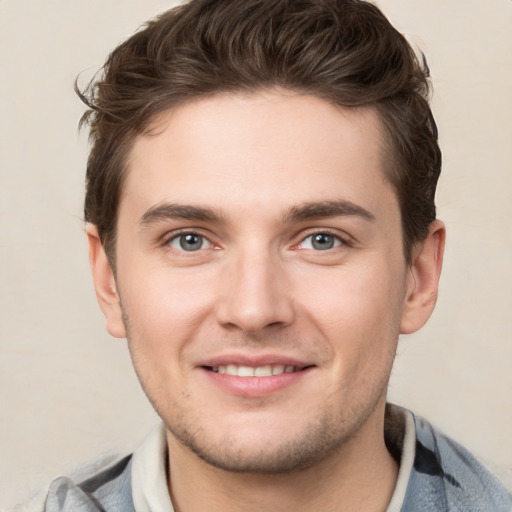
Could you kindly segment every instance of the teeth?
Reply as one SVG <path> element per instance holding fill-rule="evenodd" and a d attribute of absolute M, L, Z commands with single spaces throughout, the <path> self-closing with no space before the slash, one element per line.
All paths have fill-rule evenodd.
<path fill-rule="evenodd" d="M 274 375 L 279 375 L 285 373 L 292 373 L 296 371 L 295 366 L 273 365 L 268 365 L 256 367 L 243 366 L 239 366 L 232 364 L 227 365 L 221 365 L 217 367 L 213 367 L 212 371 L 222 374 L 243 377 L 268 377 Z"/>
<path fill-rule="evenodd" d="M 255 374 L 255 369 L 251 367 L 243 366 L 239 366 L 238 369 L 238 376 L 243 377 L 253 377 Z"/>
<path fill-rule="evenodd" d="M 258 377 L 262 377 L 271 376 L 272 374 L 272 367 L 269 365 L 266 366 L 258 367 L 254 369 L 254 375 Z"/>
<path fill-rule="evenodd" d="M 277 365 L 272 368 L 272 374 L 274 375 L 278 375 L 284 373 L 284 371 L 285 367 L 282 365 Z"/>

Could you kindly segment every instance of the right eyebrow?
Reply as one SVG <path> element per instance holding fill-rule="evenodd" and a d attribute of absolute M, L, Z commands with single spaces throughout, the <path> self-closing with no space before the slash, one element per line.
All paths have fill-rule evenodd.
<path fill-rule="evenodd" d="M 375 215 L 368 210 L 359 205 L 347 200 L 335 200 L 331 201 L 325 201 L 304 203 L 291 208 L 284 216 L 284 221 L 299 221 L 320 219 L 339 216 L 358 217 L 371 222 L 375 221 Z"/>
<path fill-rule="evenodd" d="M 140 218 L 139 223 L 143 226 L 147 226 L 157 222 L 176 219 L 217 223 L 223 223 L 222 215 L 211 208 L 196 206 L 171 203 L 165 203 L 156 205 L 148 209 Z"/>

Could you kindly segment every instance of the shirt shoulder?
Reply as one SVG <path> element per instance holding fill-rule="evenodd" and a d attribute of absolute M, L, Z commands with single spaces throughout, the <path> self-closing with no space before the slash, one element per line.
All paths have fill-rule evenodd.
<path fill-rule="evenodd" d="M 135 512 L 133 504 L 131 489 L 131 454 L 106 467 L 93 471 L 79 472 L 79 476 L 73 477 L 59 477 L 52 481 L 47 490 L 45 499 L 38 505 L 34 502 L 34 507 L 28 507 L 16 509 L 12 512 L 69 512 L 73 511 L 90 512 L 102 512 L 106 510 L 110 512 Z"/>
<path fill-rule="evenodd" d="M 460 511 L 485 512 L 512 512 L 512 497 L 496 477 L 487 469 L 463 446 L 436 430 L 423 418 L 414 416 L 416 441 L 414 462 L 402 512 L 415 512 L 437 510 L 452 512 Z"/>

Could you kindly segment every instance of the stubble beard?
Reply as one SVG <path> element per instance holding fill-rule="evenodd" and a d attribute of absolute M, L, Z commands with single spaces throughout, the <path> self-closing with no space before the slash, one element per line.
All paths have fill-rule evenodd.
<path fill-rule="evenodd" d="M 209 443 L 207 435 L 200 429 L 192 429 L 184 423 L 167 424 L 167 428 L 179 443 L 209 465 L 228 472 L 262 474 L 282 474 L 306 470 L 338 451 L 350 435 L 341 435 L 332 428 L 332 418 L 323 420 L 311 425 L 299 436 L 293 439 L 282 442 L 277 446 L 269 448 L 264 447 L 236 446 L 232 439 L 224 439 L 219 442 Z M 261 445 L 265 446 L 269 444 L 265 437 L 267 432 L 262 432 Z"/>
<path fill-rule="evenodd" d="M 176 441 L 209 465 L 227 472 L 261 474 L 286 474 L 307 470 L 329 459 L 340 456 L 343 449 L 357 434 L 363 425 L 375 410 L 385 391 L 385 386 L 383 391 L 374 393 L 373 400 L 364 404 L 359 403 L 351 409 L 335 415 L 328 410 L 322 411 L 317 420 L 303 426 L 301 430 L 293 434 L 293 438 L 273 442 L 271 430 L 262 430 L 258 446 L 237 440 L 236 435 L 213 439 L 204 424 L 200 425 L 184 418 L 193 418 L 198 416 L 175 405 L 172 409 L 172 414 L 165 415 L 155 407 L 158 414 L 164 419 L 167 429 Z"/>
<path fill-rule="evenodd" d="M 336 457 L 347 443 L 358 434 L 362 426 L 375 411 L 380 401 L 385 398 L 390 369 L 387 375 L 370 390 L 366 390 L 366 396 L 361 397 L 349 408 L 337 414 L 332 413 L 330 408 L 325 408 L 317 415 L 317 419 L 304 426 L 292 439 L 282 441 L 276 446 L 271 446 L 266 437 L 269 431 L 262 430 L 260 447 L 250 446 L 250 443 L 241 442 L 237 445 L 236 440 L 228 435 L 219 439 L 213 439 L 207 428 L 200 421 L 202 411 L 190 411 L 180 403 L 159 403 L 152 390 L 160 388 L 159 382 L 151 382 L 146 372 L 139 371 L 136 357 L 132 350 L 132 331 L 126 314 L 123 309 L 123 317 L 127 332 L 127 336 L 130 353 L 136 374 L 147 397 L 156 412 L 164 422 L 167 430 L 178 443 L 210 466 L 232 473 L 273 474 L 277 475 L 307 470 L 327 459 Z"/>

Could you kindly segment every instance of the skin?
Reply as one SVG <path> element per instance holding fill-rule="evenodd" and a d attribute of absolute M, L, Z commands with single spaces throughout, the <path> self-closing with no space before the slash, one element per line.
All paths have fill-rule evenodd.
<path fill-rule="evenodd" d="M 111 335 L 128 338 L 132 359 L 143 388 L 166 425 L 171 464 L 169 487 L 176 510 L 260 510 L 272 502 L 272 510 L 385 510 L 396 482 L 397 466 L 385 448 L 383 437 L 384 409 L 387 385 L 399 334 L 413 332 L 426 322 L 435 304 L 444 242 L 444 226 L 433 222 L 426 240 L 415 246 L 410 267 L 403 257 L 400 213 L 395 191 L 385 177 L 380 121 L 373 109 L 346 110 L 314 97 L 282 91 L 268 91 L 245 96 L 221 95 L 188 103 L 156 118 L 151 135 L 139 136 L 130 155 L 128 176 L 120 203 L 115 277 L 93 226 L 89 226 L 90 257 L 97 294 Z M 291 361 L 299 371 L 290 376 L 252 378 L 255 386 L 242 377 L 226 377 L 210 371 L 211 367 L 228 362 L 256 366 Z M 198 250 L 190 251 L 183 236 L 188 234 Z"/>

